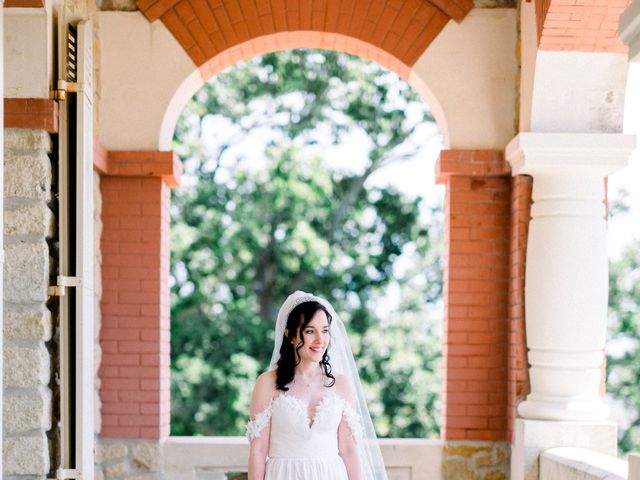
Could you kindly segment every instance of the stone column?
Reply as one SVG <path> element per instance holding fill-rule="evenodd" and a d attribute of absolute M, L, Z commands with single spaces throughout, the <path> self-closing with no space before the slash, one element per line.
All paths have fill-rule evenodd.
<path fill-rule="evenodd" d="M 527 249 L 525 281 L 525 303 L 526 333 L 531 391 L 524 402 L 519 404 L 512 448 L 511 478 L 515 480 L 538 478 L 538 454 L 545 449 L 560 446 L 577 446 L 616 455 L 616 425 L 606 421 L 608 409 L 599 393 L 603 365 L 606 328 L 608 288 L 606 245 L 605 177 L 624 167 L 635 145 L 635 137 L 621 134 L 579 134 L 521 133 L 506 147 L 506 159 L 511 165 L 513 175 L 526 174 L 533 176 L 532 206 Z"/>
<path fill-rule="evenodd" d="M 514 174 L 530 174 L 533 178 L 533 201 L 527 251 L 525 290 L 526 328 L 531 392 L 518 408 L 521 417 L 554 420 L 605 420 L 608 415 L 608 409 L 599 393 L 605 342 L 608 291 L 604 179 L 608 175 L 624 167 L 635 144 L 635 137 L 615 134 L 569 134 L 521 133 L 507 146 L 506 155 Z"/>
<path fill-rule="evenodd" d="M 4 129 L 4 240 L 5 244 L 3 326 L 4 339 L 3 412 L 3 468 L 0 477 L 44 478 L 51 467 L 50 448 L 47 433 L 52 427 L 51 357 L 48 348 L 57 348 L 52 338 L 52 316 L 47 306 L 49 278 L 51 267 L 49 242 L 53 241 L 55 230 L 55 217 L 52 211 L 52 166 L 48 155 L 52 147 L 50 135 L 44 130 Z"/>

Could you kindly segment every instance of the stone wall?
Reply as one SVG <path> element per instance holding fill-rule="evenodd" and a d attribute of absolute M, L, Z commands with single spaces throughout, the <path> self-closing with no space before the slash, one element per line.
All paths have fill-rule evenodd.
<path fill-rule="evenodd" d="M 163 465 L 163 447 L 161 442 L 149 440 L 99 440 L 96 449 L 95 462 L 99 465 L 96 469 L 95 480 L 157 480 L 165 478 L 161 472 Z"/>
<path fill-rule="evenodd" d="M 510 476 L 510 445 L 506 442 L 451 441 L 446 444 L 443 452 L 442 475 L 442 480 L 507 480 Z"/>
<path fill-rule="evenodd" d="M 49 277 L 53 266 L 50 257 L 50 243 L 55 233 L 55 217 L 52 211 L 52 168 L 49 156 L 52 146 L 48 132 L 37 130 L 5 129 L 4 134 L 4 232 L 6 261 L 4 268 L 4 405 L 3 417 L 4 433 L 4 479 L 23 478 L 45 478 L 51 465 L 48 432 L 52 426 L 52 392 L 50 388 L 53 359 L 50 352 L 52 341 L 52 315 L 47 305 Z"/>

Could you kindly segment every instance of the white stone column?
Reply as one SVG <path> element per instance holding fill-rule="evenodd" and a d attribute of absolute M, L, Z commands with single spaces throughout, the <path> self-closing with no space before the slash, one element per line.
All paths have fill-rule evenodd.
<path fill-rule="evenodd" d="M 635 145 L 635 136 L 616 134 L 579 134 L 521 133 L 510 142 L 506 149 L 506 158 L 511 164 L 513 175 L 525 174 L 533 176 L 533 201 L 527 251 L 525 286 L 525 315 L 531 392 L 518 407 L 519 416 L 530 419 L 584 421 L 598 421 L 608 418 L 608 409 L 599 393 L 604 358 L 608 289 L 608 268 L 606 252 L 605 177 L 625 166 Z"/>

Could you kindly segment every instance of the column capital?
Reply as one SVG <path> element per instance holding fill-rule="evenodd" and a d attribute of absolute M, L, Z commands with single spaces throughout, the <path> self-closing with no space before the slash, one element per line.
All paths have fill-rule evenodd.
<path fill-rule="evenodd" d="M 179 187 L 182 170 L 181 161 L 173 151 L 127 151 L 107 150 L 97 141 L 94 150 L 94 168 L 105 176 L 126 176 L 159 177 L 171 188 Z"/>
<path fill-rule="evenodd" d="M 619 34 L 620 38 L 629 48 L 629 61 L 640 61 L 640 0 L 634 0 L 626 9 L 619 18 Z"/>
<path fill-rule="evenodd" d="M 557 174 L 579 175 L 584 174 L 600 176 L 604 177 L 626 166 L 632 152 L 636 147 L 636 139 L 635 135 L 591 133 L 553 133 L 521 132 L 507 146 L 505 150 L 505 158 L 511 166 L 513 175 L 526 174 L 532 175 Z"/>

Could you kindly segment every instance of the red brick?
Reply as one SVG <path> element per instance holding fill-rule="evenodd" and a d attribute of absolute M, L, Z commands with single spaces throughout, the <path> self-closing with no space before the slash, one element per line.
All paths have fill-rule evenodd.
<path fill-rule="evenodd" d="M 146 415 L 142 414 L 132 415 L 123 415 L 125 414 L 119 416 L 119 424 L 122 426 L 146 426 L 144 427 L 154 426 L 159 424 L 159 415 Z"/>
<path fill-rule="evenodd" d="M 136 415 L 142 412 L 139 403 L 133 402 L 108 402 L 102 405 L 101 410 L 103 414 L 115 414 L 112 416 L 117 417 L 117 414 L 121 414 Z M 117 419 L 116 417 L 114 425 L 118 425 Z"/>
<path fill-rule="evenodd" d="M 487 418 L 479 417 L 471 417 L 466 415 L 461 417 L 452 416 L 448 416 L 447 421 L 447 426 L 451 428 L 463 428 L 467 430 L 472 429 L 480 429 L 487 428 L 489 422 Z"/>
<path fill-rule="evenodd" d="M 124 378 L 120 377 L 118 378 L 114 378 L 102 379 L 101 384 L 101 390 L 130 390 L 134 391 L 139 389 L 139 380 L 130 378 Z"/>
<path fill-rule="evenodd" d="M 104 423 L 100 435 L 101 438 L 150 438 L 148 437 L 142 437 L 140 429 L 136 427 L 122 426 L 105 426 Z M 159 438 L 157 437 L 150 437 L 153 438 Z"/>
<path fill-rule="evenodd" d="M 58 105 L 56 101 L 45 99 L 30 99 L 6 98 L 4 101 L 4 128 L 39 129 L 43 129 L 51 133 L 58 133 Z"/>
<path fill-rule="evenodd" d="M 120 353 L 118 354 L 103 354 L 102 358 L 102 362 L 106 365 L 115 366 L 136 366 L 140 365 L 140 356 L 136 354 L 125 354 Z"/>

